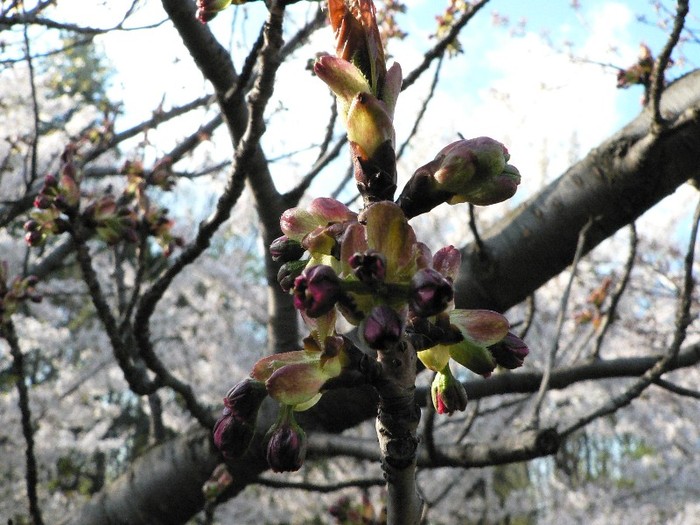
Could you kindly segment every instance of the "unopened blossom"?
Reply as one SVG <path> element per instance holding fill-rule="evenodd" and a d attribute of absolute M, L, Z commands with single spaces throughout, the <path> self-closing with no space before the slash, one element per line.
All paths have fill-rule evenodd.
<path fill-rule="evenodd" d="M 488 137 L 478 137 L 471 139 L 463 139 L 452 143 L 441 150 L 434 159 L 417 170 L 406 185 L 397 201 L 408 216 L 412 217 L 428 211 L 444 202 L 451 204 L 466 202 L 477 205 L 490 205 L 506 200 L 514 195 L 521 179 L 518 169 L 508 163 L 510 155 L 506 147 L 501 143 Z"/>
<path fill-rule="evenodd" d="M 284 235 L 274 240 L 270 245 L 269 249 L 273 260 L 285 263 L 291 261 L 296 261 L 300 259 L 304 253 L 305 250 L 298 241 L 291 239 L 285 235 Z"/>
<path fill-rule="evenodd" d="M 267 395 L 265 384 L 259 381 L 250 378 L 246 378 L 231 389 L 224 399 L 224 408 L 221 416 L 216 422 L 213 433 L 214 444 L 222 453 L 225 458 L 230 459 L 242 456 L 249 446 L 255 431 L 255 424 L 259 407 Z"/>
<path fill-rule="evenodd" d="M 458 275 L 461 262 L 461 252 L 452 245 L 449 245 L 438 250 L 432 257 L 432 267 L 444 276 L 453 282 L 455 281 Z"/>
<path fill-rule="evenodd" d="M 463 385 L 454 377 L 448 365 L 436 374 L 431 386 L 431 396 L 433 404 L 437 413 L 450 415 L 457 411 L 464 411 L 467 404 L 467 395 Z"/>
<path fill-rule="evenodd" d="M 305 432 L 295 421 L 291 407 L 282 406 L 278 420 L 268 432 L 265 439 L 267 443 L 266 450 L 266 458 L 269 466 L 275 472 L 292 472 L 300 469 L 305 459 L 307 446 L 307 440 Z"/>
<path fill-rule="evenodd" d="M 488 377 L 496 367 L 496 361 L 489 349 L 489 347 L 498 343 L 504 339 L 508 333 L 509 323 L 503 315 L 489 310 L 455 310 L 449 313 L 452 326 L 457 327 L 464 340 L 448 346 L 450 357 L 463 366 L 477 374 Z"/>
<path fill-rule="evenodd" d="M 386 305 L 381 305 L 372 309 L 370 313 L 363 321 L 361 325 L 361 332 L 364 340 L 370 348 L 377 349 L 386 349 L 391 345 L 396 343 L 400 340 L 403 328 L 401 319 L 394 309 Z"/>
<path fill-rule="evenodd" d="M 336 273 L 330 266 L 322 265 L 317 265 L 306 269 L 294 280 L 294 304 L 297 309 L 302 310 L 310 317 L 318 317 L 326 313 L 331 310 L 339 299 L 342 293 L 340 281 Z"/>
<path fill-rule="evenodd" d="M 488 348 L 498 365 L 507 369 L 514 369 L 522 366 L 526 357 L 529 353 L 529 349 L 526 343 L 520 338 L 511 332 L 507 332 L 509 333 L 499 342 L 493 345 Z"/>
<path fill-rule="evenodd" d="M 375 250 L 368 250 L 361 253 L 359 252 L 354 254 L 349 258 L 348 263 L 352 269 L 355 276 L 362 282 L 369 284 L 374 284 L 385 281 L 386 275 L 386 268 L 387 264 L 386 257 Z"/>
<path fill-rule="evenodd" d="M 452 299 L 454 295 L 452 284 L 441 274 L 437 271 L 431 268 L 426 268 L 418 271 L 413 277 L 410 284 L 409 303 L 412 313 L 420 317 L 428 317 L 440 313 L 445 309 Z"/>

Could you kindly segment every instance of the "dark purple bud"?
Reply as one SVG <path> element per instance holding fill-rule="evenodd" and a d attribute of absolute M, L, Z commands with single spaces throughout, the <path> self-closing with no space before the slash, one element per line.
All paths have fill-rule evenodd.
<path fill-rule="evenodd" d="M 410 285 L 409 300 L 410 308 L 415 315 L 421 317 L 428 317 L 438 314 L 444 310 L 452 299 L 454 294 L 451 282 L 437 271 L 431 268 L 425 268 L 417 272 L 413 277 Z"/>
<path fill-rule="evenodd" d="M 370 313 L 363 323 L 363 330 L 362 332 L 364 339 L 370 348 L 377 349 L 385 349 L 399 341 L 402 333 L 402 325 L 401 320 L 395 310 L 386 305 L 381 305 L 372 309 Z"/>
<path fill-rule="evenodd" d="M 214 444 L 222 453 L 226 459 L 238 458 L 245 453 L 249 446 L 254 434 L 257 415 L 260 405 L 267 395 L 265 384 L 247 377 L 231 389 L 224 399 L 224 409 L 221 416 L 216 422 L 213 433 Z"/>
<path fill-rule="evenodd" d="M 307 446 L 307 439 L 304 430 L 294 421 L 292 406 L 282 406 L 280 418 L 267 434 L 267 461 L 271 469 L 275 472 L 292 472 L 300 469 L 305 459 Z"/>
<path fill-rule="evenodd" d="M 269 248 L 272 258 L 275 261 L 287 262 L 299 260 L 303 256 L 305 249 L 300 242 L 290 239 L 286 236 L 283 235 L 272 242 Z"/>
<path fill-rule="evenodd" d="M 39 229 L 39 225 L 37 221 L 33 219 L 29 219 L 31 220 L 26 221 L 23 226 L 24 231 L 27 232 L 35 231 Z"/>
<path fill-rule="evenodd" d="M 363 253 L 356 253 L 349 258 L 348 262 L 356 277 L 362 282 L 372 284 L 384 281 L 386 274 L 386 257 L 382 254 L 373 250 L 369 250 Z"/>
<path fill-rule="evenodd" d="M 45 176 L 44 181 L 44 189 L 55 188 L 59 187 L 58 186 L 58 181 L 55 176 L 49 174 Z"/>
<path fill-rule="evenodd" d="M 529 353 L 529 349 L 526 343 L 521 339 L 509 331 L 504 339 L 498 343 L 488 348 L 498 365 L 507 369 L 514 369 L 522 366 L 525 358 Z"/>
<path fill-rule="evenodd" d="M 300 276 L 295 279 L 294 284 L 294 304 L 296 308 L 305 312 L 308 317 L 315 318 L 327 313 L 332 309 L 340 297 L 342 293 L 340 281 L 334 270 L 330 266 L 322 265 L 317 265 L 310 268 L 305 269 Z"/>
<path fill-rule="evenodd" d="M 288 292 L 293 288 L 295 279 L 301 274 L 307 263 L 306 259 L 302 261 L 291 261 L 282 265 L 279 270 L 277 275 L 277 279 L 283 291 Z"/>

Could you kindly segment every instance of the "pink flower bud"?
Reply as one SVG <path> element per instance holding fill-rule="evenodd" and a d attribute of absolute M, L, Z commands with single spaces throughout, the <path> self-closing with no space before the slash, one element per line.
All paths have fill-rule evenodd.
<path fill-rule="evenodd" d="M 451 245 L 442 248 L 435 253 L 432 260 L 432 267 L 444 276 L 454 282 L 458 275 L 461 262 L 461 252 Z"/>
<path fill-rule="evenodd" d="M 197 9 L 196 16 L 199 21 L 203 23 L 206 23 L 211 20 L 221 11 L 228 7 L 232 2 L 232 0 L 197 0 Z M 233 3 L 241 3 L 240 1 Z"/>

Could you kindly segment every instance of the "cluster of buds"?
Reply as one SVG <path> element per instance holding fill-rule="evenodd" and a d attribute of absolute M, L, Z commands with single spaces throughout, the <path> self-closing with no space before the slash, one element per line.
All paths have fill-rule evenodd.
<path fill-rule="evenodd" d="M 393 120 L 396 103 L 402 82 L 401 67 L 396 63 L 387 70 L 380 33 L 377 26 L 375 8 L 371 0 L 360 0 L 349 2 L 342 0 L 328 0 L 329 16 L 336 42 L 336 56 L 323 55 L 314 64 L 314 73 L 326 83 L 336 96 L 341 117 L 345 125 L 354 165 L 355 179 L 359 190 L 366 202 L 392 198 L 396 188 L 395 135 Z"/>
<path fill-rule="evenodd" d="M 74 157 L 76 150 L 75 145 L 68 145 L 61 155 L 61 165 L 57 176 L 47 175 L 44 179 L 43 184 L 33 203 L 35 208 L 24 226 L 25 234 L 25 240 L 29 246 L 40 246 L 52 235 L 63 233 L 69 229 L 69 223 L 68 218 L 75 216 L 78 210 L 80 201 L 80 178 L 74 162 Z"/>
<path fill-rule="evenodd" d="M 89 204 L 85 209 L 82 215 L 84 223 L 88 228 L 94 229 L 100 239 L 110 245 L 114 245 L 122 241 L 137 242 L 138 238 L 138 223 L 137 216 L 129 202 L 123 199 L 116 200 L 113 195 L 106 195 L 98 198 Z"/>
<path fill-rule="evenodd" d="M 418 241 L 401 208 L 392 202 L 382 201 L 370 204 L 358 215 L 333 199 L 317 198 L 308 207 L 288 209 L 282 216 L 281 225 L 284 235 L 270 246 L 276 257 L 293 256 L 282 268 L 295 264 L 299 274 L 291 281 L 287 272 L 280 276 L 280 285 L 294 295 L 294 303 L 306 320 L 329 326 L 334 324 L 337 315 L 341 315 L 350 323 L 358 326 L 360 338 L 367 347 L 377 350 L 387 349 L 408 336 L 419 351 L 417 356 L 426 366 L 441 375 L 437 380 L 446 394 L 434 396 L 435 401 L 452 396 L 453 401 L 441 402 L 439 411 L 451 412 L 461 408 L 463 396 L 455 391 L 456 380 L 449 381 L 448 371 L 451 360 L 487 378 L 498 365 L 511 369 L 527 355 L 527 346 L 509 332 L 509 323 L 505 317 L 493 311 L 453 309 L 453 286 L 461 261 L 460 252 L 452 246 L 445 247 L 432 254 L 426 245 Z"/>
<path fill-rule="evenodd" d="M 173 221 L 167 216 L 169 210 L 153 205 L 145 190 L 150 187 L 156 187 L 166 191 L 172 189 L 175 179 L 171 168 L 172 160 L 165 158 L 156 163 L 150 173 L 146 172 L 140 162 L 127 162 L 122 170 L 127 182 L 121 195 L 115 196 L 109 193 L 89 198 L 84 210 L 80 212 L 80 179 L 74 160 L 76 145 L 69 145 L 61 157 L 62 163 L 58 176 L 47 175 L 34 203 L 35 209 L 24 226 L 26 243 L 32 246 L 40 246 L 51 236 L 74 230 L 73 221 L 80 221 L 85 228 L 107 244 L 114 245 L 123 242 L 137 242 L 142 235 L 153 237 L 163 250 L 164 255 L 169 256 L 175 247 L 182 245 L 182 239 L 172 234 Z"/>
<path fill-rule="evenodd" d="M 504 201 L 514 195 L 520 182 L 520 175 L 517 169 L 508 163 L 510 156 L 506 147 L 496 140 L 486 137 L 480 137 L 472 139 L 462 139 L 443 148 L 432 161 L 418 169 L 407 183 L 397 201 L 409 218 L 426 212 L 444 202 L 455 204 L 466 202 L 477 205 L 489 205 Z"/>
<path fill-rule="evenodd" d="M 333 91 L 347 132 L 357 185 L 365 204 L 359 214 L 333 198 L 315 198 L 308 206 L 289 209 L 280 218 L 281 237 L 271 243 L 270 254 L 281 265 L 277 278 L 283 291 L 293 294 L 293 301 L 310 331 L 302 350 L 272 355 L 258 361 L 241 388 L 250 401 L 234 401 L 227 395 L 224 412 L 214 431 L 215 442 L 227 459 L 245 452 L 251 442 L 256 417 L 247 407 L 259 408 L 262 396 L 269 396 L 280 404 L 279 418 L 264 438 L 267 462 L 276 471 L 298 470 L 304 460 L 307 438 L 294 419 L 294 412 L 310 408 L 330 388 L 352 383 L 360 373 L 371 379 L 369 348 L 383 353 L 407 341 L 424 365 L 437 373 L 431 392 L 437 412 L 450 414 L 466 408 L 466 390 L 452 374 L 450 367 L 454 362 L 486 377 L 499 365 L 511 369 L 521 365 L 528 352 L 527 345 L 509 331 L 509 323 L 501 314 L 486 310 L 459 310 L 454 307 L 454 286 L 461 260 L 460 252 L 451 245 L 434 252 L 418 240 L 407 220 L 442 203 L 496 204 L 514 195 L 520 180 L 519 171 L 508 163 L 510 155 L 504 145 L 487 137 L 458 141 L 442 149 L 434 160 L 417 170 L 395 203 L 396 181 L 394 113 L 403 78 L 398 63 L 387 69 L 372 0 L 328 0 L 328 12 L 336 43 L 336 56 L 324 55 L 315 62 L 314 71 Z M 204 22 L 232 2 L 198 0 L 198 17 Z M 336 330 L 340 316 L 355 327 L 367 355 Z"/>
<path fill-rule="evenodd" d="M 32 275 L 22 278 L 17 276 L 9 283 L 8 265 L 5 260 L 0 263 L 0 334 L 2 331 L 1 326 L 4 322 L 8 321 L 11 315 L 15 313 L 20 303 L 27 300 L 37 303 L 42 300 L 42 296 L 36 291 L 37 277 Z"/>
<path fill-rule="evenodd" d="M 318 323 L 311 335 L 305 339 L 303 350 L 272 355 L 261 359 L 254 365 L 249 377 L 232 388 L 224 399 L 224 411 L 214 427 L 214 443 L 227 461 L 245 454 L 253 440 L 258 411 L 264 399 L 268 396 L 280 404 L 278 420 L 267 432 L 263 441 L 265 449 L 264 453 L 270 467 L 276 472 L 295 471 L 302 466 L 306 451 L 306 435 L 294 418 L 294 412 L 306 410 L 316 404 L 326 389 L 334 382 L 342 384 L 346 376 L 356 368 L 359 351 L 347 338 L 327 334 L 335 332 L 329 324 Z"/>

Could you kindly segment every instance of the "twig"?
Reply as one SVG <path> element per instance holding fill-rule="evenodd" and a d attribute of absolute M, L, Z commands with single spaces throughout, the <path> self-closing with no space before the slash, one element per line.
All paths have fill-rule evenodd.
<path fill-rule="evenodd" d="M 302 490 L 321 493 L 328 493 L 350 488 L 368 488 L 378 486 L 382 486 L 387 482 L 382 478 L 363 478 L 352 480 L 348 480 L 330 484 L 319 484 L 308 482 L 298 482 L 267 478 L 262 476 L 257 478 L 256 483 L 260 485 L 275 488 Z"/>
<path fill-rule="evenodd" d="M 658 386 L 669 391 L 679 395 L 696 399 L 700 399 L 700 391 L 690 389 L 676 385 L 668 381 L 659 378 L 653 381 L 653 383 Z"/>
<path fill-rule="evenodd" d="M 424 100 L 414 120 L 413 127 L 404 141 L 399 148 L 396 157 L 397 161 L 401 158 L 406 148 L 417 132 L 419 126 L 427 110 L 429 102 L 433 99 L 439 78 L 444 58 L 444 55 L 441 55 L 438 60 L 434 76 L 427 96 Z"/>
<path fill-rule="evenodd" d="M 406 89 L 414 83 L 429 67 L 432 61 L 444 55 L 446 49 L 452 43 L 459 33 L 479 10 L 487 4 L 489 0 L 481 0 L 470 5 L 457 22 L 452 27 L 448 33 L 440 40 L 436 44 L 432 49 L 425 53 L 422 63 L 403 79 L 402 91 Z"/>
<path fill-rule="evenodd" d="M 484 245 L 477 228 L 475 213 L 475 208 L 473 204 L 469 202 L 469 226 L 471 231 L 474 238 L 475 248 L 476 253 L 481 257 L 485 257 Z"/>
<path fill-rule="evenodd" d="M 4 322 L 0 321 L 0 336 L 8 342 L 13 360 L 12 369 L 18 394 L 18 403 L 21 415 L 21 424 L 26 446 L 25 450 L 27 495 L 29 502 L 29 511 L 34 525 L 43 525 L 42 515 L 37 496 L 37 484 L 38 480 L 36 459 L 34 452 L 34 434 L 29 403 L 29 394 L 25 376 L 24 359 L 14 325 L 10 319 Z"/>
<path fill-rule="evenodd" d="M 649 369 L 631 386 L 620 394 L 612 398 L 602 406 L 570 425 L 562 432 L 562 436 L 569 435 L 594 420 L 612 413 L 629 404 L 640 395 L 647 387 L 658 379 L 669 370 L 679 354 L 681 346 L 686 337 L 688 327 L 691 321 L 690 310 L 694 285 L 693 270 L 695 247 L 698 231 L 698 223 L 700 219 L 700 200 L 695 211 L 689 243 L 684 262 L 685 270 L 683 287 L 679 297 L 678 308 L 676 315 L 674 337 L 665 355 L 660 359 Z"/>
<path fill-rule="evenodd" d="M 611 296 L 611 302 L 601 328 L 595 342 L 595 347 L 592 356 L 595 359 L 599 358 L 603 341 L 611 324 L 614 322 L 619 302 L 629 282 L 630 276 L 635 262 L 637 250 L 638 240 L 635 224 L 631 223 L 629 226 L 630 232 L 630 244 L 628 257 L 625 264 L 623 276 Z"/>
<path fill-rule="evenodd" d="M 651 83 L 650 99 L 653 115 L 654 128 L 658 132 L 665 128 L 667 123 L 661 114 L 660 102 L 665 82 L 665 71 L 668 65 L 673 50 L 679 40 L 689 8 L 689 4 L 688 0 L 678 0 L 677 5 L 677 10 L 672 31 L 663 49 L 657 58 L 652 76 Z"/>
<path fill-rule="evenodd" d="M 537 396 L 533 404 L 533 411 L 531 423 L 533 428 L 539 427 L 539 415 L 542 403 L 547 390 L 559 347 L 562 330 L 565 319 L 571 290 L 578 266 L 586 241 L 588 232 L 593 223 L 592 217 L 580 231 L 577 245 L 570 273 L 570 277 L 561 300 L 557 321 L 555 333 L 550 350 L 548 354 L 542 379 Z"/>
<path fill-rule="evenodd" d="M 37 177 L 38 162 L 37 158 L 38 154 L 39 130 L 39 107 L 36 89 L 35 74 L 33 61 L 30 51 L 30 44 L 28 32 L 28 27 L 25 25 L 23 29 L 23 35 L 26 54 L 26 59 L 28 70 L 32 105 L 33 125 L 34 129 L 31 141 L 31 155 L 29 176 L 24 176 L 25 187 L 28 192 Z M 24 9 L 24 2 L 21 7 Z"/>

